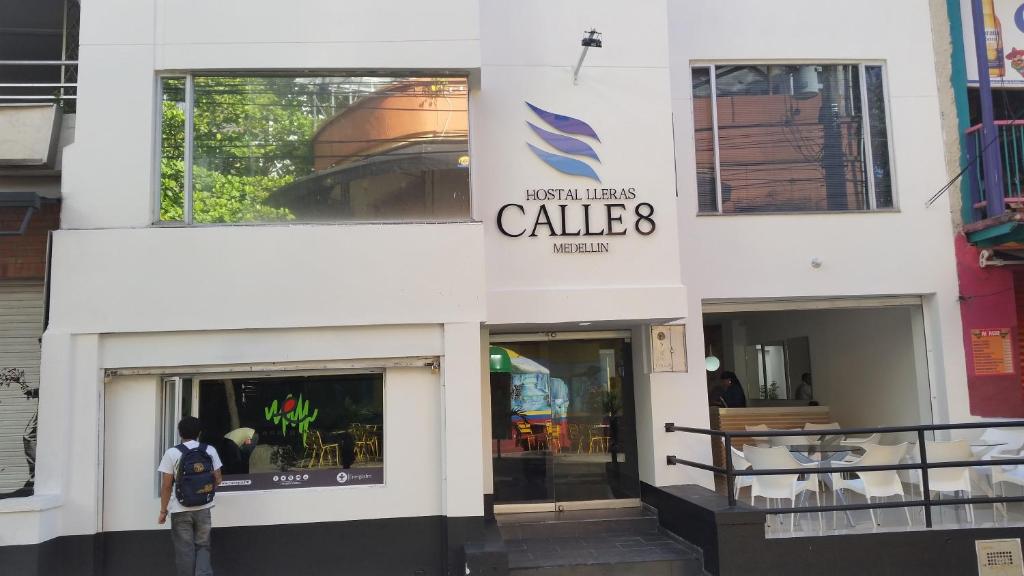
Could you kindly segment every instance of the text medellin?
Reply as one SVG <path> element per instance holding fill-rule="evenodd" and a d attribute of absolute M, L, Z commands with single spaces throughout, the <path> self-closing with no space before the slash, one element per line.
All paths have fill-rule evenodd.
<path fill-rule="evenodd" d="M 610 247 L 608 242 L 592 242 L 590 243 L 557 243 L 553 244 L 553 252 L 557 254 L 575 254 L 598 253 L 605 253 L 610 251 Z"/>

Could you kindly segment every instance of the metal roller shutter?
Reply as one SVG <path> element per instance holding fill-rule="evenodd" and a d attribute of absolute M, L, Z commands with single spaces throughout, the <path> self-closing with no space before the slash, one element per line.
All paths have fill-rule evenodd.
<path fill-rule="evenodd" d="M 26 458 L 24 437 L 36 414 L 38 399 L 26 397 L 25 390 L 38 390 L 40 369 L 40 339 L 43 329 L 43 286 L 41 282 L 0 282 L 0 371 L 11 369 L 24 373 L 23 384 L 15 381 L 8 386 L 0 385 L 0 495 L 8 494 L 24 486 L 29 479 L 29 466 Z"/>

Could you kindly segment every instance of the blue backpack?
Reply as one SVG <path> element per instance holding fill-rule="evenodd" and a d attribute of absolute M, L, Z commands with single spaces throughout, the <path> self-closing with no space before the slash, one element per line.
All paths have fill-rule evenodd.
<path fill-rule="evenodd" d="M 174 447 L 182 453 L 175 474 L 175 494 L 179 503 L 187 507 L 201 506 L 207 504 L 213 500 L 215 492 L 215 486 L 213 462 L 205 444 L 200 444 L 195 448 L 189 449 L 183 443 Z"/>

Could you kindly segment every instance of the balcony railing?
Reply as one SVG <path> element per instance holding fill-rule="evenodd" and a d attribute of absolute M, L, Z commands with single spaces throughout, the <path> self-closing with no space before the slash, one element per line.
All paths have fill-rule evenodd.
<path fill-rule="evenodd" d="M 986 143 L 982 137 L 982 125 L 976 125 L 966 131 L 966 140 L 967 168 L 965 173 L 970 194 L 971 222 L 977 222 L 1001 216 L 1005 210 L 1016 210 L 1024 207 L 1024 120 L 995 121 L 998 137 L 997 141 Z M 988 146 L 998 146 L 1000 165 L 1002 191 L 1005 207 L 990 207 L 987 198 L 987 191 L 985 179 L 984 152 Z"/>
<path fill-rule="evenodd" d="M 917 471 L 920 479 L 921 499 L 902 499 L 891 503 L 877 498 L 875 502 L 835 504 L 831 505 L 797 506 L 794 493 L 792 507 L 774 507 L 760 508 L 767 514 L 794 514 L 836 511 L 847 513 L 857 510 L 877 510 L 891 508 L 923 508 L 925 527 L 932 528 L 932 509 L 941 506 L 988 504 L 1005 505 L 1009 503 L 1024 502 L 1024 496 L 996 495 L 994 489 L 991 496 L 975 497 L 967 490 L 966 498 L 947 498 L 933 499 L 929 475 L 936 469 L 973 469 L 999 467 L 1015 467 L 1024 465 L 1024 457 L 1010 454 L 992 459 L 948 460 L 930 461 L 927 452 L 931 449 L 926 435 L 941 431 L 992 429 L 1022 429 L 1024 421 L 1001 421 L 885 427 L 794 430 L 726 431 L 680 426 L 668 422 L 664 427 L 666 432 L 680 432 L 720 439 L 725 449 L 725 467 L 717 466 L 676 457 L 672 455 L 667 456 L 667 465 L 682 465 L 711 472 L 725 477 L 728 502 L 731 507 L 737 506 L 736 483 L 738 477 L 814 475 L 831 484 L 831 475 L 883 471 Z M 849 435 L 879 435 L 883 434 L 914 434 L 917 440 L 910 457 L 897 464 L 858 465 L 854 463 L 835 462 L 824 458 L 814 467 L 758 469 L 753 468 L 737 469 L 733 460 L 733 440 L 738 438 L 751 440 L 790 437 L 817 436 L 821 442 L 829 438 L 843 438 Z M 948 492 L 948 486 L 940 490 Z M 855 450 L 851 445 L 848 452 Z"/>
<path fill-rule="evenodd" d="M 74 111 L 77 94 L 77 86 L 78 62 L 73 60 L 0 60 L 0 104 L 15 103 L 54 103 L 59 105 L 67 112 Z"/>

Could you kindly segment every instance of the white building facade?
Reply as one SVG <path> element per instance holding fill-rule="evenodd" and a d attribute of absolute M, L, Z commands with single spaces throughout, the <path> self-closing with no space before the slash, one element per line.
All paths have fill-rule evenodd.
<path fill-rule="evenodd" d="M 167 533 L 159 525 L 155 467 L 180 415 L 197 415 L 226 450 L 237 447 L 244 462 L 215 499 L 215 562 L 252 574 L 346 564 L 361 574 L 461 574 L 460 549 L 491 514 L 565 507 L 637 506 L 651 487 L 712 483 L 711 475 L 666 463 L 667 454 L 711 462 L 707 439 L 664 432 L 664 423 L 709 426 L 707 356 L 742 376 L 749 399 L 794 399 L 802 371 L 815 374 L 815 398 L 852 426 L 969 420 L 948 200 L 924 203 L 946 180 L 929 2 L 866 0 L 842 9 L 809 0 L 790 0 L 785 11 L 753 0 L 624 3 L 611 1 L 389 2 L 92 0 L 82 10 L 78 113 L 75 142 L 64 151 L 61 226 L 52 239 L 48 324 L 43 338 L 35 496 L 0 500 L 0 556 L 41 574 L 135 574 L 155 558 L 170 559 Z M 230 213 L 230 185 L 245 179 L 246 200 L 267 210 Z M 781 382 L 769 379 L 769 346 L 787 355 Z M 236 97 L 253 127 L 223 119 Z M 175 113 L 183 120 L 180 156 L 166 126 Z M 584 30 L 599 30 L 603 44 L 580 54 Z M 738 151 L 756 148 L 798 150 L 798 159 Z M 301 171 L 288 142 L 315 151 Z M 333 550 L 313 554 L 310 541 Z M 547 395 L 531 405 L 530 390 Z"/>

